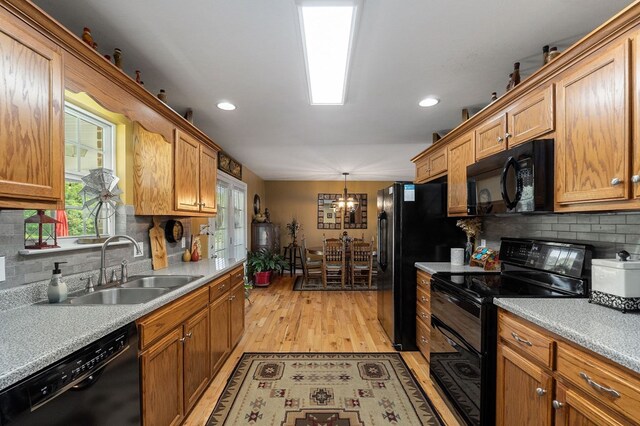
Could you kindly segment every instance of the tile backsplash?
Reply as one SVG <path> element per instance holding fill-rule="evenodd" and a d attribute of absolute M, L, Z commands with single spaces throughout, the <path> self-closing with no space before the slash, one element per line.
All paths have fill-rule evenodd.
<path fill-rule="evenodd" d="M 640 257 L 640 212 L 624 212 L 620 213 L 564 214 L 532 215 L 504 215 L 483 218 L 483 230 L 480 238 L 486 239 L 488 247 L 499 248 L 501 237 L 515 237 L 549 239 L 588 243 L 594 246 L 595 250 L 594 257 L 601 258 L 614 258 L 616 252 L 624 249 L 636 257 Z"/>
<path fill-rule="evenodd" d="M 18 251 L 24 248 L 23 227 L 23 210 L 1 210 L 0 215 L 0 256 L 6 256 L 6 280 L 0 283 L 0 291 L 21 285 L 50 279 L 54 262 L 69 262 L 62 267 L 63 276 L 68 276 L 92 272 L 96 279 L 100 264 L 100 250 L 96 248 L 67 252 L 53 252 L 29 256 L 20 255 Z M 152 224 L 151 217 L 145 216 L 134 216 L 133 206 L 126 206 L 118 211 L 116 218 L 116 234 L 126 234 L 143 243 L 144 256 L 133 258 L 133 245 L 109 247 L 107 251 L 106 262 L 109 268 L 117 267 L 123 259 L 127 259 L 132 265 L 145 262 L 148 266 L 146 270 L 151 269 L 151 261 L 150 244 L 148 232 Z M 167 250 L 170 261 L 178 261 L 183 250 L 180 243 L 167 243 Z M 190 233 L 190 219 L 186 218 L 182 220 L 184 228 L 184 235 L 188 237 Z M 161 227 L 168 218 L 161 218 Z M 139 270 L 141 265 L 137 265 Z"/>

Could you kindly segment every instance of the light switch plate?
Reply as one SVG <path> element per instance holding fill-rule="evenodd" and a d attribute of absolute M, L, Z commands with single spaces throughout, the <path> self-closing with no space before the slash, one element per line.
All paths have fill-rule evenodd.
<path fill-rule="evenodd" d="M 135 246 L 133 246 L 133 252 L 134 258 L 138 257 L 142 257 L 144 254 L 144 246 L 142 241 L 139 241 L 137 242 L 140 248 L 140 253 L 138 253 Z"/>
<path fill-rule="evenodd" d="M 5 258 L 4 256 L 0 256 L 0 282 L 2 282 L 6 280 L 5 262 Z"/>
<path fill-rule="evenodd" d="M 181 248 L 186 248 L 186 241 L 185 237 L 182 237 L 181 242 Z"/>

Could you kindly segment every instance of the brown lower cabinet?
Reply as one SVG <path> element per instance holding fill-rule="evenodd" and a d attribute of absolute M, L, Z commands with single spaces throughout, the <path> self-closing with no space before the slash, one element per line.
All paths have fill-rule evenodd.
<path fill-rule="evenodd" d="M 179 425 L 197 402 L 234 347 L 240 340 L 244 331 L 244 292 L 242 266 L 206 285 L 151 313 L 139 320 L 142 403 L 143 426 Z"/>
<path fill-rule="evenodd" d="M 498 318 L 498 331 L 499 337 L 497 354 L 496 425 L 579 426 L 640 425 L 640 375 L 574 344 L 508 312 L 500 310 Z"/>
<path fill-rule="evenodd" d="M 416 307 L 416 341 L 418 349 L 428 362 L 430 359 L 430 338 L 431 320 L 430 287 L 431 275 L 421 270 L 417 270 Z"/>

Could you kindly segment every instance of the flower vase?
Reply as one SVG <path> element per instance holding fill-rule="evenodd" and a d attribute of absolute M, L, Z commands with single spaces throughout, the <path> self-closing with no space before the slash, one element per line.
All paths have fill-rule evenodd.
<path fill-rule="evenodd" d="M 473 244 L 471 240 L 471 237 L 467 237 L 467 241 L 465 245 L 464 260 L 464 264 L 467 265 L 469 264 L 474 250 L 473 248 Z"/>

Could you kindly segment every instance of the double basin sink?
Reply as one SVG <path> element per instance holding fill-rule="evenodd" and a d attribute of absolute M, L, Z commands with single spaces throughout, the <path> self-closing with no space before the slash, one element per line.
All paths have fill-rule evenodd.
<path fill-rule="evenodd" d="M 108 305 L 139 304 L 148 302 L 167 293 L 172 290 L 186 285 L 202 277 L 203 276 L 179 275 L 152 275 L 150 276 L 132 276 L 127 282 L 119 284 L 115 286 L 102 289 L 99 286 L 95 291 L 87 293 L 67 299 L 64 303 L 70 305 Z"/>

